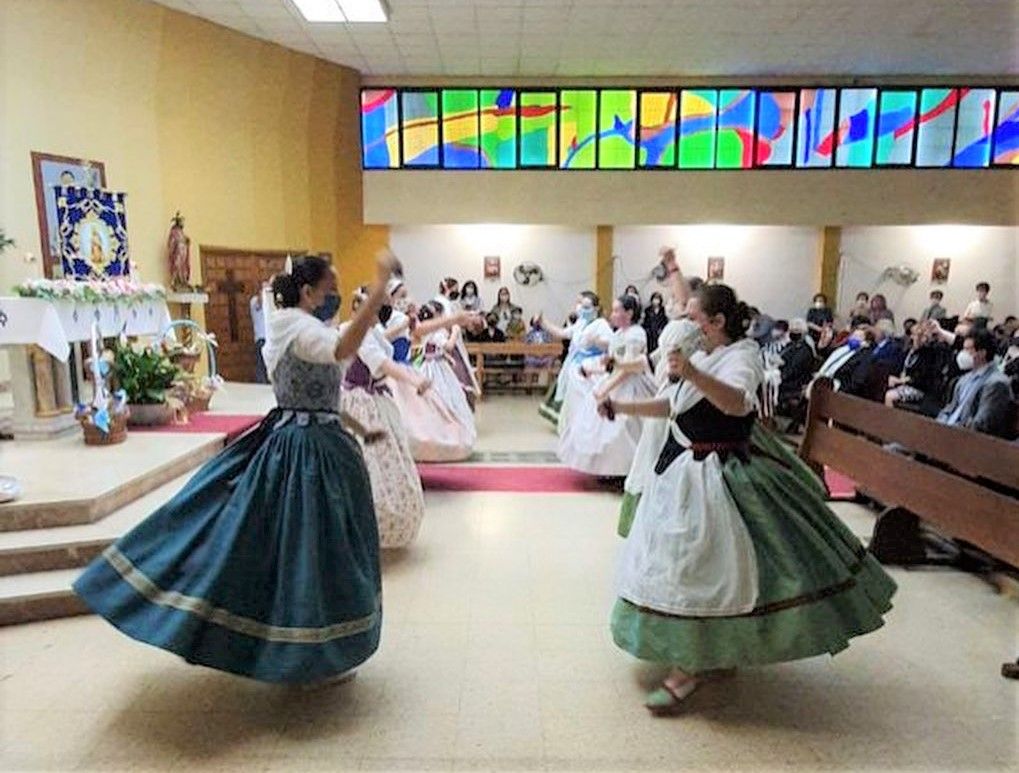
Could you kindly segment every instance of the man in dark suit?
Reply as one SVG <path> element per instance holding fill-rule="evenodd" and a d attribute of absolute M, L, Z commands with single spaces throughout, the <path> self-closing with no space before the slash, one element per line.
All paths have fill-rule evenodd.
<path fill-rule="evenodd" d="M 871 379 L 872 355 L 874 335 L 869 324 L 857 326 L 845 344 L 835 349 L 822 366 L 815 377 L 827 377 L 833 380 L 836 391 L 858 396 L 865 396 Z"/>
<path fill-rule="evenodd" d="M 779 389 L 779 401 L 780 407 L 784 402 L 795 401 L 802 395 L 803 390 L 812 378 L 815 367 L 815 355 L 810 341 L 807 336 L 807 322 L 802 319 L 793 319 L 789 324 L 789 344 L 779 353 L 782 363 L 780 367 L 781 381 Z"/>
<path fill-rule="evenodd" d="M 1012 391 L 1008 378 L 998 371 L 994 364 L 995 341 L 992 334 L 985 330 L 979 329 L 971 332 L 965 338 L 963 348 L 957 355 L 957 364 L 964 374 L 957 381 L 950 401 L 936 418 L 939 423 L 966 428 L 1004 438 L 1011 438 L 1014 423 L 1013 412 L 1014 408 Z"/>

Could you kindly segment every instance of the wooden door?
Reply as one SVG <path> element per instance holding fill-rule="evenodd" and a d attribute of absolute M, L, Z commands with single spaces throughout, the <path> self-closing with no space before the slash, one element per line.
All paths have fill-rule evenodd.
<path fill-rule="evenodd" d="M 254 383 L 256 355 L 253 326 L 250 310 L 250 298 L 260 291 L 262 282 L 283 270 L 287 255 L 301 252 L 254 251 L 236 250 L 211 247 L 201 247 L 201 258 L 204 284 L 211 299 L 205 309 L 207 331 L 215 333 L 219 345 L 216 354 L 219 374 L 228 381 Z"/>

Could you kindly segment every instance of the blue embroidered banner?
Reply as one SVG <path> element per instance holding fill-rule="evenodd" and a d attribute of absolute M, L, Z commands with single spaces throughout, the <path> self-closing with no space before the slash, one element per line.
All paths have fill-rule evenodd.
<path fill-rule="evenodd" d="M 128 275 L 130 271 L 125 202 L 125 194 L 90 188 L 71 186 L 57 186 L 56 191 L 57 218 L 61 263 L 65 277 L 81 279 L 97 278 L 101 279 Z"/>

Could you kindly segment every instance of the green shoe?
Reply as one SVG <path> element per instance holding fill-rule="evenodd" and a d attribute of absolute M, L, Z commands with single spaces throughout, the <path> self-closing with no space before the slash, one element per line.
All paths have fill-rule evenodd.
<path fill-rule="evenodd" d="M 683 701 L 687 698 L 697 689 L 698 683 L 697 679 L 690 679 L 678 687 L 673 688 L 664 683 L 660 687 L 649 694 L 644 705 L 655 716 L 671 716 L 679 713 Z"/>

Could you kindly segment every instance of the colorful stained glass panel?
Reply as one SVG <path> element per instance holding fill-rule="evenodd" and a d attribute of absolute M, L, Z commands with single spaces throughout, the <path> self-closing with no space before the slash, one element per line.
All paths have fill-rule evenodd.
<path fill-rule="evenodd" d="M 678 96 L 676 92 L 641 92 L 640 98 L 639 165 L 643 167 L 674 167 L 676 163 L 676 152 L 675 148 Z"/>
<path fill-rule="evenodd" d="M 484 89 L 479 92 L 481 168 L 512 169 L 517 167 L 517 98 L 516 91 L 512 89 Z"/>
<path fill-rule="evenodd" d="M 710 169 L 714 165 L 718 95 L 716 90 L 683 90 L 681 94 L 679 140 L 679 168 L 684 169 Z"/>
<path fill-rule="evenodd" d="M 413 167 L 439 166 L 439 96 L 437 91 L 403 91 L 401 95 L 401 127 L 403 162 L 404 166 Z"/>
<path fill-rule="evenodd" d="M 995 131 L 994 132 L 993 163 L 997 165 L 1019 165 L 1019 91 L 1008 91 L 1000 94 Z"/>
<path fill-rule="evenodd" d="M 756 92 L 752 90 L 720 90 L 718 103 L 716 169 L 752 168 L 753 164 L 754 132 L 756 112 Z"/>
<path fill-rule="evenodd" d="M 951 165 L 953 140 L 958 94 L 956 89 L 944 88 L 930 88 L 922 90 L 920 105 L 920 116 L 918 120 L 918 131 L 916 161 L 916 167 L 941 167 Z"/>
<path fill-rule="evenodd" d="M 761 166 L 787 166 L 793 163 L 796 109 L 796 92 L 769 91 L 760 93 L 757 112 L 756 165 Z"/>
<path fill-rule="evenodd" d="M 912 163 L 913 141 L 916 128 L 917 95 L 915 91 L 884 91 L 880 93 L 875 160 L 877 165 L 906 165 Z"/>
<path fill-rule="evenodd" d="M 839 103 L 836 156 L 836 166 L 842 167 L 865 168 L 871 167 L 874 148 L 877 104 L 877 90 L 873 88 L 859 89 L 841 89 L 839 96 Z"/>
<path fill-rule="evenodd" d="M 834 138 L 837 89 L 803 89 L 800 93 L 799 112 L 797 134 L 796 166 L 803 168 L 831 166 L 834 148 Z"/>
<path fill-rule="evenodd" d="M 370 169 L 400 168 L 397 89 L 366 89 L 361 92 L 361 105 L 362 145 L 363 168 Z"/>
<path fill-rule="evenodd" d="M 560 147 L 559 158 L 561 168 L 582 169 L 594 169 L 596 164 L 597 120 L 597 105 L 598 95 L 595 90 L 566 90 L 560 93 L 560 116 L 559 135 Z"/>
<path fill-rule="evenodd" d="M 555 167 L 557 159 L 557 118 L 556 114 L 557 96 L 555 92 L 520 92 L 520 165 L 527 167 Z"/>
<path fill-rule="evenodd" d="M 960 96 L 953 163 L 954 167 L 975 168 L 987 167 L 990 162 L 992 129 L 995 118 L 996 90 L 987 88 L 960 89 Z"/>
<path fill-rule="evenodd" d="M 636 148 L 635 132 L 636 112 L 636 90 L 601 90 L 599 104 L 598 151 L 598 168 L 603 169 L 631 169 L 635 166 Z"/>
<path fill-rule="evenodd" d="M 442 106 L 442 140 L 443 148 L 442 157 L 443 167 L 453 169 L 475 169 L 479 167 L 480 145 L 478 111 L 478 94 L 477 90 L 453 89 L 444 89 L 441 96 Z"/>

